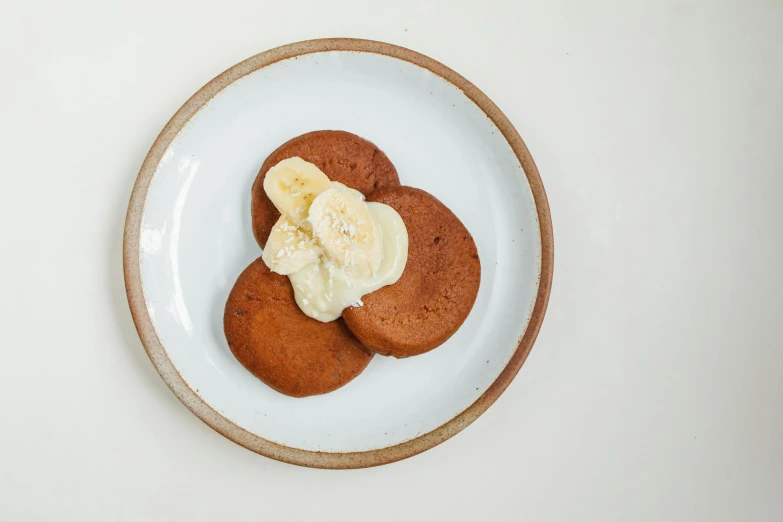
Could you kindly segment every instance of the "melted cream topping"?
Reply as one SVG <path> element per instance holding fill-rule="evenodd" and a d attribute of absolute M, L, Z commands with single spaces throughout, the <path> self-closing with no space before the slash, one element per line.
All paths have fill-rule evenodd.
<path fill-rule="evenodd" d="M 326 256 L 322 256 L 320 261 L 288 275 L 294 288 L 296 301 L 303 312 L 310 317 L 325 322 L 337 319 L 345 308 L 352 306 L 362 306 L 362 297 L 382 287 L 396 283 L 403 273 L 408 258 L 408 233 L 403 221 L 395 210 L 383 203 L 365 203 L 369 208 L 370 214 L 380 230 L 383 249 L 383 257 L 379 268 L 372 274 L 361 277 L 349 275 L 344 269 L 340 268 Z"/>

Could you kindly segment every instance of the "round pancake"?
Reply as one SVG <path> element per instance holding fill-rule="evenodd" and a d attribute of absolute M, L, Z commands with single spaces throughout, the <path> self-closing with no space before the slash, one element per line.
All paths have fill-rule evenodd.
<path fill-rule="evenodd" d="M 389 205 L 399 213 L 405 223 L 409 237 L 409 252 L 406 267 L 398 282 L 363 297 L 364 306 L 345 309 L 342 316 L 351 331 L 370 349 L 380 354 L 402 358 L 424 353 L 440 345 L 453 335 L 465 320 L 474 304 L 479 288 L 481 267 L 476 247 L 471 235 L 457 217 L 435 197 L 419 189 L 408 187 L 380 189 L 367 199 Z"/>
<path fill-rule="evenodd" d="M 351 333 L 341 320 L 325 323 L 314 320 L 304 315 L 295 302 L 293 290 L 288 277 L 272 273 L 260 258 L 247 267 L 239 277 L 229 295 L 224 314 L 224 331 L 230 349 L 240 363 L 263 382 L 279 392 L 294 397 L 302 397 L 330 392 L 346 384 L 363 371 L 373 357 Z"/>
<path fill-rule="evenodd" d="M 377 189 L 400 185 L 398 174 L 394 166 L 384 153 L 372 143 L 356 135 L 342 131 L 321 130 L 308 133 L 292 139 L 271 153 L 262 166 L 252 188 L 251 212 L 253 233 L 259 245 L 263 248 L 271 230 L 280 215 L 264 191 L 263 180 L 268 170 L 282 160 L 297 156 L 317 166 L 333 181 L 337 181 L 357 190 L 368 196 Z"/>

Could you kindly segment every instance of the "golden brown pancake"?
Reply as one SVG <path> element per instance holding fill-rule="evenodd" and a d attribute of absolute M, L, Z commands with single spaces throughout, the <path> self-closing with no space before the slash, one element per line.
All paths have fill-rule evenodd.
<path fill-rule="evenodd" d="M 292 139 L 271 153 L 262 166 L 252 188 L 251 212 L 253 233 L 259 245 L 263 248 L 271 230 L 280 215 L 264 191 L 263 180 L 268 170 L 282 160 L 297 156 L 317 166 L 333 181 L 337 181 L 357 190 L 368 196 L 377 189 L 400 185 L 398 174 L 394 166 L 384 153 L 372 143 L 356 135 L 342 131 L 321 130 L 308 133 Z"/>
<path fill-rule="evenodd" d="M 242 365 L 266 384 L 283 394 L 295 397 L 302 397 L 326 393 L 340 388 L 361 373 L 373 357 L 350 332 L 342 320 L 324 323 L 312 319 L 303 314 L 294 300 L 294 293 L 288 278 L 271 272 L 260 258 L 247 267 L 239 277 L 229 295 L 224 314 L 224 332 L 231 351 Z"/>
<path fill-rule="evenodd" d="M 480 283 L 480 263 L 476 247 L 471 235 L 457 217 L 435 197 L 419 189 L 409 187 L 384 188 L 371 194 L 368 200 L 389 205 L 399 213 L 407 228 L 409 239 L 409 253 L 405 270 L 397 283 L 382 288 L 363 297 L 364 306 L 345 309 L 342 316 L 351 331 L 369 348 L 377 353 L 402 358 L 424 353 L 440 345 L 453 335 L 466 319 L 475 301 Z"/>

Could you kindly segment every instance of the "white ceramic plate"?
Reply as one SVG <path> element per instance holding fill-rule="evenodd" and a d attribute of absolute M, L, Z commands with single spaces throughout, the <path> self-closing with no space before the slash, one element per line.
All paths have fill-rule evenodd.
<path fill-rule="evenodd" d="M 360 467 L 394 461 L 427 449 L 453 435 L 481 414 L 509 384 L 529 351 L 544 315 L 551 281 L 552 237 L 546 198 L 532 159 L 513 127 L 492 102 L 466 80 L 439 63 L 409 50 L 375 42 L 339 39 L 304 42 L 262 53 L 228 70 L 197 93 L 170 121 L 146 158 L 133 193 L 126 226 L 125 267 L 129 301 L 142 341 L 161 375 L 180 399 L 212 427 L 254 451 L 289 462 L 320 467 Z M 337 392 L 298 400 L 275 392 L 245 370 L 232 355 L 223 335 L 222 316 L 228 293 L 241 271 L 262 253 L 253 238 L 250 222 L 250 187 L 267 154 L 294 136 L 320 129 L 343 129 L 368 139 L 384 150 L 398 170 L 402 184 L 422 188 L 439 198 L 461 219 L 476 240 L 482 267 L 480 292 L 469 318 L 448 342 L 427 354 L 403 360 L 376 356 L 362 374 Z"/>

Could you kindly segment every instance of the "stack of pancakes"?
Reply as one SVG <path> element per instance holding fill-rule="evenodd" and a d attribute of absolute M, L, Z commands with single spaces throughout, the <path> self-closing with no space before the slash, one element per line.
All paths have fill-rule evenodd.
<path fill-rule="evenodd" d="M 271 272 L 260 257 L 242 272 L 230 293 L 224 315 L 224 330 L 231 351 L 248 370 L 275 390 L 290 396 L 301 397 L 331 392 L 345 384 L 361 373 L 375 353 L 402 358 L 425 353 L 440 345 L 454 334 L 467 317 L 475 301 L 480 281 L 480 262 L 475 244 L 469 232 L 455 215 L 435 197 L 419 189 L 401 186 L 396 169 L 387 156 L 372 143 L 350 133 L 339 131 L 316 131 L 292 139 L 273 152 L 264 163 L 252 188 L 251 214 L 254 236 L 262 248 L 280 215 L 263 190 L 263 180 L 267 171 L 282 160 L 296 156 L 316 165 L 330 178 L 362 192 L 368 201 L 384 203 L 397 211 L 405 223 L 409 238 L 408 260 L 400 280 L 363 297 L 364 306 L 347 308 L 340 319 L 325 324 L 308 317 L 298 308 L 288 277 Z"/>

